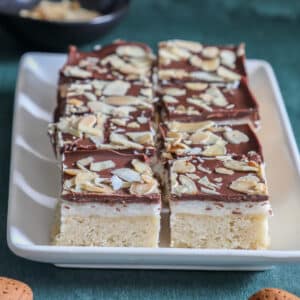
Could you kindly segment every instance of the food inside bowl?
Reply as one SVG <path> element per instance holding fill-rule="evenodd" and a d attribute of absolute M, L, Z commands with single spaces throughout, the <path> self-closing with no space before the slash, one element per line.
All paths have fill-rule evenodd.
<path fill-rule="evenodd" d="M 64 0 L 60 2 L 53 2 L 45 0 L 42 0 L 38 5 L 34 7 L 30 10 L 24 9 L 20 11 L 20 16 L 30 18 L 48 21 L 66 21 L 64 22 L 72 21 L 88 21 L 93 19 L 101 15 L 98 11 L 93 10 L 89 10 L 82 7 L 78 1 L 74 1 Z"/>

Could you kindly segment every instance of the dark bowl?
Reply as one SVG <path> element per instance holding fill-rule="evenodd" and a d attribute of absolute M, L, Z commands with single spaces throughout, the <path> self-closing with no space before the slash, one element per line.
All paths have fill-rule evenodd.
<path fill-rule="evenodd" d="M 106 33 L 116 25 L 128 10 L 130 0 L 78 0 L 84 8 L 91 9 L 101 12 L 103 15 L 86 22 L 59 22 L 38 20 L 19 16 L 20 9 L 29 9 L 36 5 L 41 0 L 0 0 L 0 25 L 7 31 L 14 34 L 18 39 L 23 41 L 45 49 L 65 50 L 68 45 L 72 44 L 79 45 L 91 42 L 102 37 Z"/>

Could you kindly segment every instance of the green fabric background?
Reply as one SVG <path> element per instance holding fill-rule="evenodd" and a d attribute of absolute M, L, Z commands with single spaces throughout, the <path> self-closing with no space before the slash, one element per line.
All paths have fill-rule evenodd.
<path fill-rule="evenodd" d="M 36 299 L 198 299 L 244 299 L 260 288 L 270 286 L 287 289 L 300 295 L 300 265 L 284 265 L 265 272 L 224 272 L 116 270 L 82 270 L 60 269 L 50 265 L 31 262 L 14 256 L 8 249 L 6 243 L 6 217 L 8 190 L 10 144 L 14 89 L 20 55 L 27 50 L 12 37 L 0 31 L 0 134 L 1 138 L 0 155 L 0 275 L 12 277 L 25 281 L 33 288 Z M 155 48 L 157 41 L 170 38 L 182 38 L 203 41 L 210 43 L 246 42 L 248 57 L 264 59 L 271 63 L 277 76 L 294 130 L 298 144 L 300 143 L 300 108 L 299 104 L 300 76 L 300 1 L 264 0 L 241 1 L 235 0 L 227 1 L 215 0 L 207 1 L 193 0 L 134 0 L 132 4 L 129 14 L 119 26 L 98 43 L 109 42 L 116 38 L 145 41 Z"/>

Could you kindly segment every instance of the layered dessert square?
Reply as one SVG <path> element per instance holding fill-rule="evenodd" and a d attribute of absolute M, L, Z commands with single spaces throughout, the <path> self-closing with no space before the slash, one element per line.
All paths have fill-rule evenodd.
<path fill-rule="evenodd" d="M 48 130 L 52 143 L 55 149 L 56 155 L 58 157 L 67 152 L 86 151 L 95 150 L 99 151 L 107 149 L 112 149 L 122 153 L 143 153 L 152 158 L 155 153 L 155 142 L 156 136 L 149 117 L 141 117 L 135 118 L 131 117 L 123 118 L 116 118 L 100 113 L 95 114 L 75 115 L 68 117 L 62 117 L 59 122 L 50 124 Z"/>
<path fill-rule="evenodd" d="M 271 208 L 264 173 L 264 165 L 259 154 L 252 153 L 247 156 L 239 156 L 218 158 L 184 157 L 169 161 L 169 196 L 171 215 L 170 219 L 171 237 L 171 247 L 202 248 L 252 249 L 265 249 L 269 246 L 268 218 L 271 213 Z"/>
<path fill-rule="evenodd" d="M 175 83 L 171 82 L 163 84 L 159 87 L 158 94 L 160 98 L 160 102 L 163 109 L 163 118 L 170 120 L 192 121 L 193 122 L 198 121 L 211 120 L 230 123 L 232 124 L 251 123 L 258 127 L 259 122 L 258 105 L 252 93 L 251 92 L 245 79 L 232 83 L 219 83 L 195 82 Z"/>
<path fill-rule="evenodd" d="M 122 246 L 131 247 L 157 247 L 160 228 L 160 220 L 161 200 L 159 186 L 144 155 L 129 155 L 112 153 L 111 151 L 101 152 L 91 151 L 87 153 L 77 152 L 70 152 L 65 155 L 62 161 L 62 191 L 56 221 L 53 232 L 53 244 L 58 245 L 101 246 L 118 247 Z"/>
<path fill-rule="evenodd" d="M 261 156 L 261 147 L 256 135 L 248 124 L 234 125 L 222 125 L 212 121 L 192 122 L 187 122 L 169 121 L 160 125 L 161 134 L 164 144 L 165 157 L 170 158 L 175 156 L 198 155 L 206 157 L 214 157 L 230 155 L 242 155 L 252 151 L 259 153 Z"/>
<path fill-rule="evenodd" d="M 246 76 L 245 65 L 245 49 L 244 44 L 236 45 L 218 46 L 204 45 L 197 42 L 181 40 L 167 40 L 159 43 L 158 66 L 158 77 L 160 81 L 192 81 L 215 82 L 226 82 L 239 81 L 242 77 Z"/>

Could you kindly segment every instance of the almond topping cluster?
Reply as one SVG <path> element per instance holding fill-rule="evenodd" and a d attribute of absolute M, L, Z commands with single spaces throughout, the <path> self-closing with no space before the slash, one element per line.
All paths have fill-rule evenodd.
<path fill-rule="evenodd" d="M 131 162 L 131 167 L 117 168 L 115 162 L 111 160 L 99 161 L 96 162 L 92 156 L 76 161 L 76 168 L 72 169 L 68 168 L 64 168 L 63 173 L 72 177 L 65 180 L 64 183 L 64 192 L 67 193 L 67 191 L 76 192 L 86 192 L 104 194 L 114 194 L 120 192 L 121 190 L 126 191 L 133 195 L 140 195 L 157 193 L 159 192 L 157 180 L 153 177 L 153 173 L 149 165 L 137 159 L 133 159 Z M 98 173 L 106 170 L 105 176 Z"/>
<path fill-rule="evenodd" d="M 208 157 L 223 156 L 227 154 L 226 144 L 239 144 L 248 142 L 249 138 L 246 134 L 238 130 L 234 130 L 228 126 L 221 126 L 211 121 L 183 123 L 183 122 L 171 121 L 167 123 L 167 130 L 165 140 L 165 147 L 166 151 L 179 155 L 190 154 L 206 156 Z"/>
<path fill-rule="evenodd" d="M 212 46 L 203 46 L 201 43 L 178 40 L 170 40 L 159 44 L 159 64 L 161 68 L 158 73 L 160 80 L 186 80 L 191 79 L 208 82 L 225 82 L 238 81 L 241 79 L 241 75 L 236 71 L 238 58 L 244 55 L 244 45 L 242 44 L 236 49 L 233 47 L 225 47 L 219 48 Z M 183 61 L 186 68 L 176 67 L 178 62 L 182 67 Z"/>

